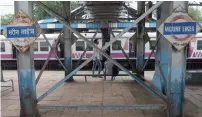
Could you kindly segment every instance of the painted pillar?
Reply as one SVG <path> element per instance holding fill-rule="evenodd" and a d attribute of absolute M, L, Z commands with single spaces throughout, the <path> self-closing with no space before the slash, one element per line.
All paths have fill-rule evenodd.
<path fill-rule="evenodd" d="M 34 65 L 33 52 L 32 48 L 30 48 L 24 53 L 23 54 L 18 51 L 17 52 L 17 58 L 18 76 L 19 89 L 20 101 L 21 110 L 20 113 L 20 117 L 38 117 L 39 115 L 39 113 L 37 107 L 36 93 L 35 76 L 35 70 Z M 15 1 L 14 3 L 15 13 L 16 13 L 21 10 L 27 14 L 31 19 L 32 17 L 32 13 L 33 7 L 32 2 L 24 1 Z"/>
<path fill-rule="evenodd" d="M 137 29 L 136 34 L 137 32 L 136 45 L 136 56 L 137 54 L 136 59 L 137 57 L 136 62 L 136 73 L 137 71 L 140 75 L 144 75 L 144 71 L 142 71 L 143 65 L 144 67 L 145 60 L 144 56 L 145 50 L 145 46 L 143 38 L 144 33 L 145 29 L 145 20 L 143 20 L 137 24 Z M 138 1 L 137 4 L 138 4 L 137 8 L 138 16 L 141 16 L 145 11 L 145 2 L 141 1 Z"/>
<path fill-rule="evenodd" d="M 168 77 L 168 54 L 169 42 L 165 39 L 163 35 L 162 35 L 157 31 L 156 39 L 160 38 L 160 39 L 157 45 L 156 52 L 156 57 L 159 60 L 155 59 L 155 72 L 154 77 L 152 81 L 153 84 L 160 90 L 165 94 L 166 92 L 165 82 L 167 81 Z M 158 28 L 161 24 L 169 15 L 172 11 L 172 2 L 164 2 L 157 10 L 157 24 L 156 28 L 158 29 Z M 164 81 L 157 63 L 158 62 L 162 69 L 162 72 L 166 78 L 166 81 Z"/>
<path fill-rule="evenodd" d="M 102 29 L 101 27 L 102 37 L 102 48 L 105 44 L 106 43 L 110 41 L 110 31 L 108 27 L 107 29 L 108 25 L 109 24 L 104 24 Z M 101 57 L 103 57 L 102 60 L 102 65 L 104 68 L 104 62 L 107 61 L 107 63 L 106 68 L 107 66 L 106 70 L 107 68 L 107 73 L 108 75 L 112 75 L 113 73 L 113 69 L 112 71 L 113 67 L 112 69 L 113 65 L 111 62 L 112 61 L 107 60 L 107 58 L 103 56 Z M 110 45 L 105 51 L 110 57 L 110 52 L 111 54 L 110 49 Z"/>
<path fill-rule="evenodd" d="M 168 74 L 169 78 L 168 83 L 168 103 L 168 111 L 169 117 L 183 117 L 183 112 L 184 94 L 185 82 L 186 64 L 186 47 L 182 50 L 181 51 L 177 51 L 174 47 L 170 47 L 168 53 L 169 57 L 168 64 Z M 188 11 L 188 1 L 184 2 L 184 1 L 177 2 L 176 0 L 176 2 L 172 2 L 173 4 L 172 8 L 174 9 L 175 8 L 180 5 L 187 11 Z"/>
<path fill-rule="evenodd" d="M 108 28 L 101 28 L 102 36 L 102 46 L 106 45 L 104 44 L 110 41 L 110 32 Z M 106 50 L 105 52 L 109 55 L 110 55 L 110 45 Z M 103 57 L 104 61 L 108 59 L 104 57 Z"/>
<path fill-rule="evenodd" d="M 64 64 L 67 70 L 66 72 L 65 70 L 65 76 L 69 74 L 72 70 L 72 47 L 71 49 L 72 45 L 71 33 L 70 30 L 66 27 L 64 27 Z M 65 10 L 64 8 L 66 15 L 66 19 L 68 19 L 69 24 L 71 24 L 70 20 L 71 14 L 70 1 L 66 1 L 62 3 L 65 4 Z M 73 77 L 71 78 L 66 81 L 66 82 L 73 81 Z"/>

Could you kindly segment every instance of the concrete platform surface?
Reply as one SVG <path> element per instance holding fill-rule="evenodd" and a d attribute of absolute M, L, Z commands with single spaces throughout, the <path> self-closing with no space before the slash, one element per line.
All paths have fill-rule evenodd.
<path fill-rule="evenodd" d="M 161 100 L 155 96 L 151 94 L 129 77 L 117 77 L 115 81 L 110 81 L 110 77 L 107 77 L 107 82 L 102 78 L 96 78 L 88 77 L 88 82 L 85 82 L 84 77 L 76 76 L 78 77 L 74 77 L 75 82 L 71 83 L 66 83 L 56 89 L 56 90 L 38 103 L 41 104 L 55 106 L 80 106 L 85 105 L 94 106 L 98 105 L 125 106 L 129 106 L 143 104 L 164 104 Z M 137 110 L 133 111 L 75 111 L 55 111 L 45 110 L 39 109 L 40 113 L 42 117 L 166 117 L 166 113 L 164 109 L 159 110 L 155 110 L 141 111 Z M 11 88 L 3 92 L 4 88 L 1 89 L 1 117 L 18 117 L 20 112 L 19 95 L 17 73 L 17 71 L 3 71 L 4 79 L 14 79 L 15 91 L 11 91 Z M 186 86 L 185 92 L 185 96 L 184 113 L 185 117 L 202 117 L 202 86 Z M 42 77 L 37 86 L 37 98 L 46 91 L 64 77 L 64 71 L 45 71 L 42 76 Z M 144 73 L 148 80 L 152 79 L 154 73 L 153 71 L 149 71 Z M 82 71 L 78 74 L 86 73 L 90 74 L 91 72 Z M 1 85 L 9 85 L 9 83 L 1 83 Z M 38 75 L 39 71 L 36 71 L 36 76 Z"/>

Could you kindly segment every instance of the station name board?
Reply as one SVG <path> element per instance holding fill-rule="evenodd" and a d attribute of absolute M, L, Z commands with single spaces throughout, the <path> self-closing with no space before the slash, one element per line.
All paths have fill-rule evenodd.
<path fill-rule="evenodd" d="M 179 35 L 190 34 L 196 34 L 196 22 L 179 22 L 177 23 L 164 23 L 164 30 L 163 34 L 166 35 L 170 35 L 175 34 Z"/>
<path fill-rule="evenodd" d="M 158 30 L 165 38 L 169 42 L 179 51 L 183 49 L 195 36 L 201 29 L 200 25 L 188 15 L 183 7 L 179 5 L 179 6 L 176 7 L 168 18 L 159 26 Z"/>
<path fill-rule="evenodd" d="M 25 38 L 30 37 L 36 37 L 36 26 L 8 26 L 7 29 L 7 36 L 8 40 L 10 38 L 24 38 L 27 37 Z"/>

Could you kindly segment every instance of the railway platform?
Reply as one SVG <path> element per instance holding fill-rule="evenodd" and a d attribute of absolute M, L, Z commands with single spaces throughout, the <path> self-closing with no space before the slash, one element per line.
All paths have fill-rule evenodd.
<path fill-rule="evenodd" d="M 187 55 L 188 43 L 195 38 L 197 34 L 201 29 L 200 25 L 187 14 L 189 1 L 160 1 L 155 3 L 149 2 L 137 1 L 137 11 L 132 10 L 128 7 L 126 2 L 118 1 L 114 2 L 102 1 L 89 1 L 83 2 L 77 10 L 71 11 L 71 2 L 67 1 L 61 2 L 64 13 L 60 14 L 41 1 L 14 1 L 15 16 L 3 33 L 16 48 L 17 67 L 17 71 L 5 71 L 4 77 L 15 80 L 15 92 L 6 91 L 2 93 L 2 116 L 39 117 L 41 116 L 52 117 L 87 117 L 91 116 L 96 117 L 135 117 L 201 117 L 201 91 L 201 87 L 193 86 L 185 86 L 187 59 Z M 64 27 L 52 44 L 48 40 L 45 34 L 46 32 L 40 28 L 38 22 L 33 19 L 33 11 L 34 5 L 40 6 L 44 10 L 52 17 L 56 18 Z M 116 76 L 119 71 L 123 71 L 129 77 L 123 76 L 111 81 L 111 77 L 103 78 L 97 78 L 87 77 L 87 83 L 84 76 L 76 76 L 75 81 L 71 78 L 77 74 L 81 74 L 80 70 L 93 60 L 98 61 L 98 57 L 103 57 L 104 66 L 103 71 L 105 76 Z M 33 55 L 35 47 L 33 43 L 40 35 L 42 34 L 48 47 L 51 47 L 45 63 L 40 67 L 40 71 L 35 72 L 34 59 Z M 78 19 L 87 21 L 91 20 L 99 24 L 93 36 L 90 40 L 81 34 L 82 32 L 71 27 L 71 22 Z M 129 45 L 123 45 L 119 39 L 126 33 L 132 31 L 133 26 L 137 26 L 132 42 L 135 49 L 134 52 L 136 56 L 136 62 L 134 65 L 124 49 Z M 109 22 L 119 22 L 119 20 L 128 20 L 126 14 L 112 16 L 115 14 L 126 10 L 131 17 L 132 26 L 131 24 L 117 34 L 109 27 Z M 149 37 L 145 27 L 145 20 L 152 17 L 152 13 L 157 10 L 156 25 L 156 39 L 153 43 Z M 110 46 L 114 49 L 120 50 L 132 68 L 131 70 L 112 57 Z M 89 47 L 80 46 L 77 48 L 81 54 L 75 68 L 72 64 L 73 52 L 72 46 L 77 42 L 82 43 L 86 43 Z M 51 59 L 53 53 L 64 71 L 44 71 Z M 155 61 L 155 72 L 144 72 L 148 62 L 154 53 Z M 151 52 L 145 61 L 145 41 L 149 41 Z M 82 63 L 82 59 L 89 48 L 93 49 L 94 54 Z M 55 53 L 57 49 L 60 50 L 64 58 L 64 62 L 61 61 L 60 57 Z M 95 37 L 100 32 L 102 33 L 101 44 Z M 82 14 L 79 19 L 72 14 Z M 84 70 L 83 74 L 91 74 Z M 198 74 L 191 74 L 190 78 Z M 113 48 L 113 43 L 118 45 Z M 81 13 L 82 7 L 85 11 Z M 87 16 L 84 20 L 83 14 Z M 79 42 L 80 38 L 84 42 Z M 150 78 L 150 82 L 146 81 Z"/>
<path fill-rule="evenodd" d="M 80 106 L 84 105 L 95 106 L 109 106 L 107 105 L 116 106 L 129 106 L 145 104 L 161 104 L 162 102 L 160 99 L 147 92 L 147 91 L 131 78 L 126 76 L 119 76 L 113 81 L 111 81 L 111 78 L 107 76 L 107 80 L 105 82 L 104 78 L 99 78 L 87 77 L 89 82 L 85 82 L 84 76 L 74 76 L 75 82 L 70 83 L 66 83 L 61 86 L 39 103 L 44 105 L 59 106 Z M 162 109 L 158 110 L 151 110 L 147 111 L 141 110 L 96 110 L 72 110 L 58 111 L 39 109 L 41 117 L 166 117 L 166 113 L 163 107 Z M 1 92 L 1 117 L 18 117 L 20 113 L 20 105 L 19 96 L 17 71 L 13 70 L 14 71 L 8 70 L 3 72 L 5 80 L 10 79 L 14 79 L 14 84 L 15 92 L 11 89 Z M 202 86 L 193 86 L 187 85 L 185 89 L 184 117 L 201 117 L 202 113 Z M 37 96 L 39 96 L 44 92 L 51 87 L 57 82 L 63 78 L 64 72 L 62 71 L 44 71 L 44 72 L 36 88 Z M 145 71 L 145 76 L 148 80 L 152 80 L 154 72 L 152 71 Z M 80 71 L 77 73 L 81 74 L 92 73 L 89 71 Z M 36 71 L 34 76 L 38 75 L 39 71 Z"/>

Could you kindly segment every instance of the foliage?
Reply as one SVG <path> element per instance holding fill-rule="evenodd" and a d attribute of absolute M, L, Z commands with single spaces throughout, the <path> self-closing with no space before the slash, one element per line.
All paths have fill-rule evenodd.
<path fill-rule="evenodd" d="M 1 25 L 5 25 L 9 24 L 14 17 L 14 14 L 7 14 L 2 16 L 1 17 L 1 22 L 0 20 Z"/>
<path fill-rule="evenodd" d="M 63 14 L 66 12 L 63 10 L 63 6 L 61 1 L 44 1 L 42 2 L 50 8 L 55 10 L 54 11 L 62 15 Z M 33 15 L 35 20 L 39 20 L 47 18 L 48 18 L 52 17 L 44 10 L 39 6 L 34 6 L 33 13 Z M 5 24 L 5 25 L 9 24 L 12 19 L 13 19 L 14 15 L 15 14 L 8 14 L 1 16 L 1 25 Z M 71 10 L 73 10 L 78 7 L 77 2 L 73 1 L 71 1 Z"/>
<path fill-rule="evenodd" d="M 202 11 L 201 13 L 200 9 L 192 7 L 189 7 L 188 12 L 188 13 L 194 20 L 198 21 L 202 21 Z"/>
<path fill-rule="evenodd" d="M 61 14 L 61 15 L 66 13 L 65 12 L 63 5 L 61 1 L 44 1 L 42 2 L 50 8 L 50 9 L 54 9 L 55 12 Z M 33 14 L 36 20 L 42 20 L 40 19 L 50 18 L 51 16 L 44 10 L 39 6 L 34 6 Z M 78 7 L 77 2 L 73 1 L 71 1 L 71 5 L 69 6 L 71 6 L 71 10 L 73 10 Z"/>

